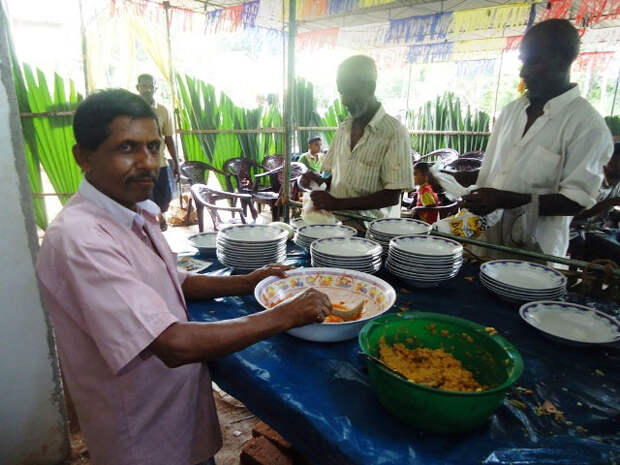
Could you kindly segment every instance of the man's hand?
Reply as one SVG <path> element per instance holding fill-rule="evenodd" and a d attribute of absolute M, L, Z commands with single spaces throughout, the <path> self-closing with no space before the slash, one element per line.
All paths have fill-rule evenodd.
<path fill-rule="evenodd" d="M 180 177 L 180 172 L 178 163 L 175 163 L 173 167 L 173 173 L 174 181 L 177 182 L 179 181 Z"/>
<path fill-rule="evenodd" d="M 312 171 L 308 171 L 302 175 L 300 180 L 300 184 L 302 188 L 310 190 L 310 185 L 312 181 L 313 181 L 320 185 L 325 181 L 324 178 L 317 173 Z"/>
<path fill-rule="evenodd" d="M 332 311 L 332 306 L 327 295 L 312 288 L 310 288 L 275 306 L 271 311 L 278 312 L 282 312 L 282 317 L 287 320 L 287 326 L 291 328 L 322 322 L 325 318 Z"/>
<path fill-rule="evenodd" d="M 271 276 L 276 276 L 282 278 L 286 278 L 286 271 L 294 268 L 285 265 L 271 264 L 272 265 L 267 265 L 252 272 L 245 276 L 248 283 L 248 294 L 252 293 L 257 284 L 261 282 L 264 279 Z"/>
<path fill-rule="evenodd" d="M 463 200 L 461 207 L 465 208 L 477 215 L 482 216 L 487 215 L 500 208 L 509 209 L 516 208 L 531 202 L 531 196 L 528 194 L 524 194 L 490 188 L 481 188 L 475 190 L 470 194 L 463 196 Z"/>
<path fill-rule="evenodd" d="M 310 193 L 310 197 L 316 209 L 325 210 L 337 210 L 341 209 L 339 206 L 339 200 L 334 197 L 329 193 L 325 191 L 314 191 Z"/>

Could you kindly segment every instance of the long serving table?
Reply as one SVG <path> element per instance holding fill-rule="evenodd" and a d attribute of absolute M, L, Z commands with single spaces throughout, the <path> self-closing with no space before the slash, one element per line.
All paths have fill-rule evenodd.
<path fill-rule="evenodd" d="M 478 281 L 478 268 L 466 264 L 457 277 L 436 288 L 426 289 L 405 289 L 388 273 L 378 274 L 397 289 L 398 299 L 392 312 L 430 311 L 462 317 L 496 329 L 516 346 L 524 359 L 525 369 L 523 375 L 500 408 L 483 429 L 461 436 L 441 436 L 420 432 L 395 419 L 380 405 L 370 385 L 364 362 L 359 352 L 357 340 L 327 344 L 307 342 L 285 334 L 278 335 L 210 364 L 213 379 L 224 390 L 240 400 L 255 414 L 275 428 L 315 465 L 498 464 L 539 465 L 620 463 L 620 427 L 619 368 L 620 351 L 617 347 L 587 348 L 562 345 L 547 339 L 520 319 L 517 308 L 501 301 L 488 293 Z M 261 308 L 252 295 L 189 303 L 189 311 L 192 321 L 218 321 L 258 312 Z M 587 301 L 573 295 L 570 299 L 619 316 L 620 311 L 616 305 Z M 289 255 L 289 265 L 308 266 L 307 259 L 298 252 Z M 207 270 L 207 274 L 226 275 L 231 271 L 216 263 Z M 540 407 L 547 400 L 564 414 L 548 414 Z"/>

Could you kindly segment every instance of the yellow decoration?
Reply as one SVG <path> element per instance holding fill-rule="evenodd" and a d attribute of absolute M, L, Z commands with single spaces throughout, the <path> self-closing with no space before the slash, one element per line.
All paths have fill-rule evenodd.
<path fill-rule="evenodd" d="M 468 59 L 478 54 L 500 56 L 506 45 L 506 38 L 502 37 L 502 38 L 485 39 L 477 40 L 472 40 L 456 42 L 453 47 L 452 54 L 456 56 L 456 59 L 462 59 L 459 55 L 467 56 Z"/>
<path fill-rule="evenodd" d="M 516 3 L 518 4 L 505 5 L 494 7 L 457 11 L 453 12 L 453 26 L 452 31 L 456 34 L 491 29 L 502 29 L 506 27 L 526 26 L 529 16 L 531 5 L 527 3 Z"/>

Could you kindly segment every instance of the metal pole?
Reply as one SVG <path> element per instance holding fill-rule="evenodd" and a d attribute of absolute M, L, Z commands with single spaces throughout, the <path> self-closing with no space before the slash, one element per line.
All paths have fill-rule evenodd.
<path fill-rule="evenodd" d="M 288 37 L 288 52 L 287 75 L 286 103 L 285 108 L 285 134 L 283 186 L 284 210 L 284 221 L 288 223 L 290 215 L 288 202 L 290 195 L 290 177 L 291 173 L 290 166 L 294 140 L 294 100 L 295 78 L 295 47 L 296 25 L 296 0 L 289 0 Z"/>
<path fill-rule="evenodd" d="M 174 141 L 176 148 L 182 147 L 179 140 L 180 136 L 175 129 L 179 118 L 177 109 L 178 107 L 176 99 L 174 80 L 172 53 L 170 27 L 170 14 L 169 16 L 170 5 L 170 1 L 164 1 L 163 4 L 166 22 L 167 49 L 169 61 L 168 77 L 169 79 L 172 102 L 172 111 L 175 116 L 172 118 L 173 130 L 173 134 L 177 134 Z M 180 178 L 176 181 L 180 207 L 184 209 L 181 188 L 181 183 Z M 177 151 L 176 158 L 177 156 L 177 164 L 179 161 L 179 155 Z"/>
<path fill-rule="evenodd" d="M 498 97 L 500 87 L 502 71 L 503 63 L 504 51 L 503 49 L 500 57 L 500 61 L 496 91 L 495 98 L 493 116 L 492 122 L 494 125 L 496 118 L 496 113 L 497 109 Z"/>
<path fill-rule="evenodd" d="M 83 4 L 82 0 L 78 0 L 78 4 L 79 8 L 81 37 L 82 54 L 83 68 L 85 91 L 86 96 L 90 93 L 88 77 L 87 43 L 86 36 L 84 19 L 83 10 Z"/>
<path fill-rule="evenodd" d="M 620 82 L 620 71 L 619 73 L 616 82 L 613 99 L 612 101 L 611 116 L 614 116 L 616 99 L 617 95 L 619 80 Z"/>

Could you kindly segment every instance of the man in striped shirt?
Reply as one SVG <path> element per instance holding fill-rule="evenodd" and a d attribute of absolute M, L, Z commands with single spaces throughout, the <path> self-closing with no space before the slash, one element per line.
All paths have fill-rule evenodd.
<path fill-rule="evenodd" d="M 307 172 L 301 182 L 307 186 L 312 181 L 328 184 L 328 191 L 315 191 L 310 195 L 316 208 L 325 210 L 354 211 L 358 214 L 373 218 L 400 217 L 400 201 L 402 189 L 413 189 L 413 171 L 410 153 L 410 140 L 407 132 L 400 122 L 387 114 L 375 96 L 377 69 L 375 63 L 369 56 L 351 56 L 338 67 L 337 85 L 342 101 L 350 115 L 339 127 L 334 137 L 329 151 L 322 163 L 321 170 L 330 175 L 323 179 L 317 172 Z"/>

